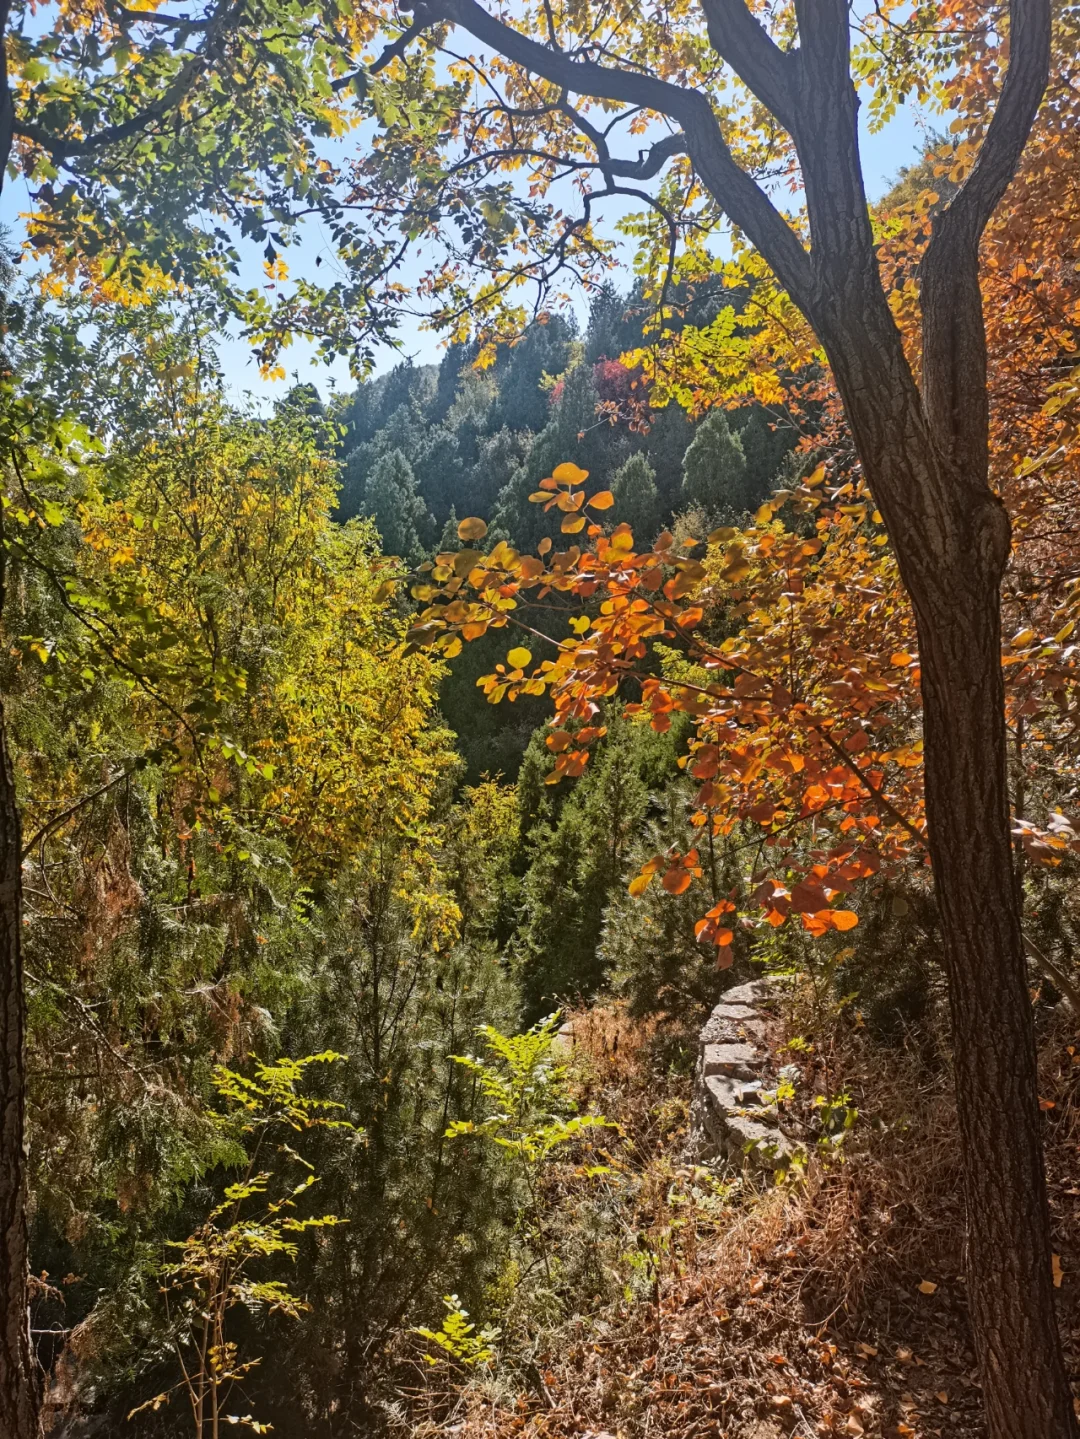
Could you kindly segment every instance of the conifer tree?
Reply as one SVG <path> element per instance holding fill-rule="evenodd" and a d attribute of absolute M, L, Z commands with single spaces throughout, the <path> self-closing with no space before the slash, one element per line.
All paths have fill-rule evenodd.
<path fill-rule="evenodd" d="M 636 538 L 643 543 L 652 541 L 661 526 L 660 500 L 655 480 L 655 472 L 646 455 L 639 452 L 628 459 L 615 473 L 611 487 L 615 500 L 614 515 L 617 520 L 629 524 Z"/>
<path fill-rule="evenodd" d="M 709 514 L 741 512 L 749 508 L 750 498 L 747 485 L 747 468 L 741 439 L 731 432 L 726 415 L 722 410 L 712 412 L 698 430 L 684 457 L 682 490 L 685 501 L 699 506 Z"/>
<path fill-rule="evenodd" d="M 418 493 L 412 467 L 399 449 L 393 449 L 376 460 L 364 487 L 363 509 L 375 522 L 382 541 L 384 553 L 397 555 L 408 561 L 420 557 L 432 526 L 431 517 Z"/>

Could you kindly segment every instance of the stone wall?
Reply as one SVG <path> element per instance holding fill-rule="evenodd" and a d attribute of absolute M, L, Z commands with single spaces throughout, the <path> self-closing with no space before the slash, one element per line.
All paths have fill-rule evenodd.
<path fill-rule="evenodd" d="M 776 1084 L 767 1039 L 769 1030 L 776 1025 L 775 992 L 768 980 L 759 979 L 728 990 L 713 1010 L 701 1033 L 691 1115 L 690 1156 L 697 1161 L 720 1159 L 734 1167 L 750 1166 L 761 1169 L 774 1169 L 791 1155 L 791 1143 L 781 1129 L 777 1108 L 764 1097 Z"/>

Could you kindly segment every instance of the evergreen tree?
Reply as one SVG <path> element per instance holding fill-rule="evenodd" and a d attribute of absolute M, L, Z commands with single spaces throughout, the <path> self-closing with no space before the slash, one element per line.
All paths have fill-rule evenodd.
<path fill-rule="evenodd" d="M 562 373 L 569 363 L 574 331 L 570 323 L 562 316 L 555 315 L 530 327 L 519 341 L 504 352 L 496 371 L 498 398 L 489 419 L 492 431 L 505 426 L 515 429 L 543 430 L 548 418 L 548 394 L 540 387 L 544 375 L 554 376 Z"/>
<path fill-rule="evenodd" d="M 430 413 L 431 419 L 438 423 L 443 421 L 454 402 L 462 376 L 467 372 L 475 355 L 475 345 L 471 342 L 454 342 L 449 344 L 439 364 L 434 398 Z"/>
<path fill-rule="evenodd" d="M 671 403 L 664 408 L 650 412 L 650 427 L 643 439 L 643 449 L 653 467 L 660 500 L 661 513 L 663 519 L 682 506 L 682 469 L 685 453 L 694 436 L 694 427 L 680 404 Z"/>
<path fill-rule="evenodd" d="M 749 507 L 751 499 L 747 483 L 747 468 L 741 440 L 730 431 L 726 414 L 720 410 L 713 410 L 699 428 L 684 457 L 682 491 L 685 502 L 699 506 L 710 515 L 741 513 Z"/>
<path fill-rule="evenodd" d="M 438 425 L 425 432 L 421 431 L 421 441 L 414 453 L 409 456 L 420 496 L 432 513 L 437 524 L 443 522 L 452 509 L 459 505 L 466 507 L 468 513 L 475 513 L 473 498 L 465 494 L 465 467 L 462 461 L 457 434 L 451 430 Z"/>
<path fill-rule="evenodd" d="M 517 973 L 526 1020 L 538 1018 L 565 1000 L 591 999 L 603 981 L 606 962 L 600 946 L 604 910 L 614 892 L 623 888 L 629 854 L 649 810 L 651 792 L 677 775 L 676 756 L 681 727 L 665 735 L 612 716 L 608 734 L 582 778 L 567 793 L 555 797 L 543 782 L 551 762 L 540 732 L 530 744 L 519 779 L 518 800 L 526 865 L 521 884 L 521 909 L 515 943 Z"/>
<path fill-rule="evenodd" d="M 492 515 L 500 493 L 509 483 L 528 457 L 534 438 L 528 430 L 512 430 L 504 427 L 493 434 L 484 436 L 479 443 L 476 461 L 467 474 L 462 502 L 463 509 L 467 505 L 469 513 L 484 516 Z"/>
<path fill-rule="evenodd" d="M 604 488 L 612 472 L 630 454 L 628 436 L 603 423 L 597 416 L 598 398 L 591 367 L 580 362 L 567 371 L 552 394 L 549 418 L 530 448 L 528 458 L 499 495 L 494 518 L 518 547 L 531 548 L 543 537 L 558 533 L 557 524 L 527 497 L 556 466 L 569 460 L 589 472 L 591 485 Z"/>
<path fill-rule="evenodd" d="M 772 424 L 767 411 L 762 406 L 753 406 L 735 414 L 733 418 L 745 457 L 747 508 L 756 508 L 768 495 L 776 480 L 778 472 L 797 442 L 798 436 L 793 427 L 782 428 Z"/>
<path fill-rule="evenodd" d="M 595 292 L 590 305 L 590 314 L 585 339 L 585 356 L 590 363 L 604 358 L 616 359 L 625 352 L 639 348 L 644 342 L 643 323 L 652 308 L 644 297 L 642 284 L 638 280 L 627 295 L 621 295 L 615 287 L 608 282 Z"/>
<path fill-rule="evenodd" d="M 655 481 L 655 472 L 646 455 L 639 452 L 628 459 L 615 473 L 611 486 L 615 501 L 613 519 L 629 524 L 639 545 L 651 543 L 661 527 L 660 501 Z"/>
<path fill-rule="evenodd" d="M 337 517 L 341 523 L 355 518 L 364 512 L 364 496 L 368 477 L 381 452 L 378 442 L 373 438 L 358 443 L 347 455 L 341 467 Z"/>
<path fill-rule="evenodd" d="M 395 449 L 379 457 L 372 468 L 365 485 L 363 496 L 363 511 L 374 520 L 380 536 L 384 553 L 397 555 L 410 563 L 420 557 L 433 529 L 432 519 L 417 491 L 412 468 L 400 450 Z"/>

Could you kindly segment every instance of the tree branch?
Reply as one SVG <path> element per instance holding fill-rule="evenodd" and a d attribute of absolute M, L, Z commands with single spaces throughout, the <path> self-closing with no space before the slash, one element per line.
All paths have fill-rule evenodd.
<path fill-rule="evenodd" d="M 24 860 L 32 853 L 35 847 L 69 819 L 123 781 L 131 777 L 130 771 L 124 770 L 107 782 L 93 791 L 85 795 L 48 821 L 23 845 L 21 856 Z"/>
<path fill-rule="evenodd" d="M 460 26 L 507 59 L 568 92 L 633 105 L 670 117 L 682 127 L 690 158 L 716 203 L 759 249 L 797 304 L 810 304 L 813 291 L 810 260 L 798 236 L 753 179 L 734 160 L 709 101 L 702 93 L 677 86 L 649 74 L 575 59 L 547 48 L 487 12 L 476 0 L 433 0 L 424 6 L 426 14 Z"/>
<path fill-rule="evenodd" d="M 923 397 L 934 440 L 959 473 L 982 491 L 985 487 L 988 458 L 989 409 L 986 382 L 986 347 L 977 254 L 982 233 L 1014 174 L 1039 107 L 1049 76 L 1051 29 L 1051 0 L 1010 0 L 1010 62 L 1000 97 L 972 172 L 950 204 L 933 219 L 931 238 L 921 266 L 921 302 L 923 321 Z"/>
<path fill-rule="evenodd" d="M 997 105 L 973 169 L 953 200 L 934 220 L 934 237 L 930 243 L 955 243 L 959 234 L 970 243 L 977 243 L 1015 173 L 1049 78 L 1051 43 L 1051 0 L 1010 0 L 1009 65 Z"/>
<path fill-rule="evenodd" d="M 394 41 L 387 45 L 379 56 L 370 67 L 368 74 L 375 75 L 379 73 L 395 58 L 402 58 L 409 44 L 415 38 L 433 23 L 433 17 L 429 15 L 427 7 L 421 3 L 414 6 L 415 18 L 405 31 Z M 332 89 L 339 90 L 349 83 L 355 76 L 347 76 L 333 83 Z"/>
<path fill-rule="evenodd" d="M 781 50 L 742 0 L 702 0 L 710 42 L 713 48 L 732 68 L 757 98 L 793 137 L 797 126 L 796 81 L 797 62 L 795 56 Z"/>
<path fill-rule="evenodd" d="M 186 94 L 194 80 L 208 63 L 204 57 L 198 56 L 186 64 L 166 91 L 154 102 L 124 122 L 102 128 L 81 139 L 68 138 L 55 135 L 35 123 L 15 120 L 14 133 L 38 145 L 60 164 L 69 158 L 91 153 L 140 133 L 155 121 L 161 118 Z"/>
<path fill-rule="evenodd" d="M 686 138 L 680 133 L 669 134 L 645 151 L 639 151 L 637 161 L 619 159 L 611 156 L 606 135 L 564 99 L 559 107 L 596 148 L 599 159 L 598 166 L 609 180 L 614 177 L 644 180 L 653 178 L 670 158 L 678 154 L 686 154 Z"/>

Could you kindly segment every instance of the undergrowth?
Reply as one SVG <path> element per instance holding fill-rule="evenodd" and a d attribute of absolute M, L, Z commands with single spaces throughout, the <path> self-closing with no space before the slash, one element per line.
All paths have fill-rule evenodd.
<path fill-rule="evenodd" d="M 963 1201 L 947 1048 L 938 1004 L 887 1047 L 851 1006 L 817 1029 L 814 1046 L 798 1042 L 815 998 L 806 985 L 794 985 L 772 1043 L 776 1068 L 798 1069 L 792 1111 L 821 1093 L 845 1092 L 859 1115 L 842 1148 L 812 1155 L 802 1173 L 780 1185 L 688 1159 L 691 1080 L 660 1068 L 652 1028 L 611 1007 L 579 1013 L 572 1018 L 572 1068 L 578 1101 L 619 1124 L 590 1150 L 584 1146 L 548 1173 L 543 1202 L 559 1269 L 548 1289 L 514 1269 L 490 1297 L 503 1331 L 496 1361 L 468 1373 L 451 1362 L 433 1367 L 403 1354 L 393 1428 L 416 1439 L 451 1431 L 467 1439 L 582 1435 L 597 1439 L 647 1439 L 650 1434 L 744 1439 L 828 1435 L 975 1438 L 984 1434 L 962 1279 Z M 1063 1337 L 1074 1372 L 1080 1365 L 1080 1188 L 1075 1181 L 1080 1125 L 1080 1050 L 1073 1016 L 1061 1006 L 1039 1011 L 1043 1095 Z"/>

